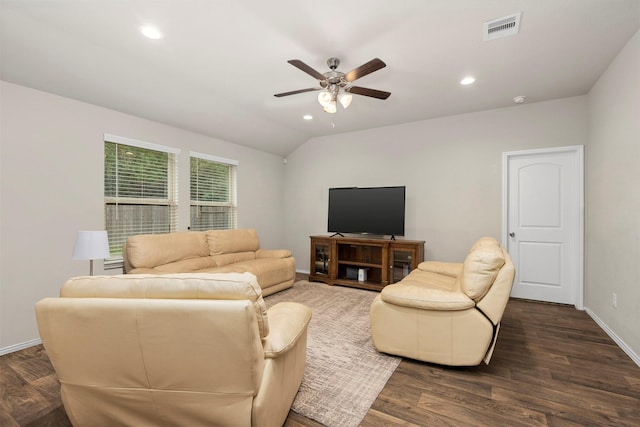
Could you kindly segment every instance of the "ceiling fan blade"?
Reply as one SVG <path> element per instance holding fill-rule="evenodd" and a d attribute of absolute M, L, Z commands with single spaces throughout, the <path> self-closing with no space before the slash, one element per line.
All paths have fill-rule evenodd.
<path fill-rule="evenodd" d="M 387 65 L 383 61 L 378 58 L 374 58 L 374 59 L 360 66 L 345 74 L 345 79 L 348 83 L 356 80 L 373 72 L 385 67 Z"/>
<path fill-rule="evenodd" d="M 276 94 L 273 96 L 277 97 L 280 97 L 292 95 L 307 92 L 321 90 L 321 88 L 305 88 L 307 89 L 302 89 L 293 91 Z"/>
<path fill-rule="evenodd" d="M 325 76 L 311 67 L 300 60 L 294 59 L 295 60 L 291 60 L 287 61 L 287 62 L 308 74 L 320 81 L 324 80 L 327 78 Z"/>
<path fill-rule="evenodd" d="M 386 99 L 392 94 L 389 92 L 383 91 L 367 88 L 357 86 L 353 86 L 346 90 L 351 93 L 366 96 L 372 97 L 380 99 Z"/>

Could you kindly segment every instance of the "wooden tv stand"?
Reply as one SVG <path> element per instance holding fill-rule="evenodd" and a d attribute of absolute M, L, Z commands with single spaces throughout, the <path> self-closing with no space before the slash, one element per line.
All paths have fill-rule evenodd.
<path fill-rule="evenodd" d="M 424 241 L 410 240 L 396 240 L 377 238 L 310 236 L 311 241 L 309 281 L 319 281 L 331 285 L 341 285 L 379 291 L 387 285 L 399 281 L 424 260 Z M 364 269 L 366 273 L 366 280 L 358 280 L 359 269 Z"/>

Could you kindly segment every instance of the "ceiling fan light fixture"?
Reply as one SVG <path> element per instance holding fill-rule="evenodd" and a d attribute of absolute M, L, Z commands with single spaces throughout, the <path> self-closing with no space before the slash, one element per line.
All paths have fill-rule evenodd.
<path fill-rule="evenodd" d="M 322 90 L 318 95 L 318 101 L 320 105 L 326 108 L 331 102 L 332 100 L 332 94 L 327 90 Z"/>
<path fill-rule="evenodd" d="M 352 100 L 352 95 L 349 93 L 343 92 L 338 95 L 337 99 L 338 101 L 345 109 L 348 108 Z"/>
<path fill-rule="evenodd" d="M 335 99 L 334 101 L 329 102 L 327 106 L 324 107 L 324 111 L 328 113 L 333 114 L 337 112 L 337 107 Z"/>

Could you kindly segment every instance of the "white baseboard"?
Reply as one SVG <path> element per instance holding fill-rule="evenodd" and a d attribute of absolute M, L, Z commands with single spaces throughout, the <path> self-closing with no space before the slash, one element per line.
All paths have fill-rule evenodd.
<path fill-rule="evenodd" d="M 614 341 L 640 368 L 640 356 L 636 353 L 612 330 L 591 310 L 589 308 L 585 308 L 587 313 Z"/>
<path fill-rule="evenodd" d="M 2 348 L 0 348 L 0 356 L 14 352 L 34 346 L 42 343 L 42 341 L 40 338 L 36 339 L 35 339 L 21 343 Z"/>
<path fill-rule="evenodd" d="M 297 273 L 308 274 L 310 274 L 310 271 L 304 270 L 296 270 Z"/>

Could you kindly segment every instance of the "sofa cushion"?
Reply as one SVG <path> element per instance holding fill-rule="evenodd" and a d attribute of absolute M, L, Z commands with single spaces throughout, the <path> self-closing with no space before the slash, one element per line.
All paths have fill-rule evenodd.
<path fill-rule="evenodd" d="M 252 251 L 248 251 L 246 252 L 241 252 L 227 253 L 216 255 L 212 255 L 210 258 L 215 261 L 216 266 L 221 267 L 231 264 L 244 261 L 252 260 L 256 258 L 256 253 Z"/>
<path fill-rule="evenodd" d="M 61 288 L 60 296 L 66 298 L 110 298 L 161 299 L 203 299 L 226 300 L 247 300 L 252 301 L 258 323 L 261 337 L 266 337 L 269 333 L 269 327 L 266 306 L 262 297 L 262 291 L 254 274 L 246 273 L 188 273 L 159 275 L 155 274 L 139 274 L 96 276 L 82 276 L 69 279 Z"/>
<path fill-rule="evenodd" d="M 205 257 L 209 255 L 209 248 L 207 242 L 205 232 L 175 232 L 166 234 L 150 234 L 130 236 L 127 240 L 125 248 L 127 260 L 131 267 L 136 268 L 150 268 L 190 258 Z"/>
<path fill-rule="evenodd" d="M 483 238 L 478 241 L 467 256 L 463 264 L 462 274 L 458 278 L 458 284 L 463 292 L 470 298 L 476 301 L 482 298 L 486 294 L 493 283 L 500 269 L 505 263 L 504 255 L 497 241 L 492 238 Z"/>
<path fill-rule="evenodd" d="M 256 252 L 259 248 L 259 241 L 256 229 L 235 229 L 233 230 L 208 230 L 206 234 L 210 255 L 215 255 L 231 253 L 251 251 Z"/>
<path fill-rule="evenodd" d="M 181 273 L 192 272 L 215 267 L 218 266 L 212 257 L 206 256 L 208 257 L 202 257 L 186 259 L 162 265 L 155 267 L 155 273 Z"/>
<path fill-rule="evenodd" d="M 295 261 L 293 257 L 280 259 L 270 258 L 265 258 L 242 261 L 215 268 L 215 272 L 249 272 L 260 278 L 259 284 L 263 288 L 267 288 L 273 285 L 287 281 L 295 277 Z"/>
<path fill-rule="evenodd" d="M 256 258 L 286 258 L 292 256 L 292 251 L 285 249 L 260 249 L 256 251 Z"/>
<path fill-rule="evenodd" d="M 423 284 L 428 287 L 438 288 L 449 291 L 458 290 L 456 286 L 456 277 L 452 277 L 438 272 L 419 270 L 421 269 L 415 269 L 408 274 L 402 281 L 401 283 L 410 282 L 418 282 Z"/>

